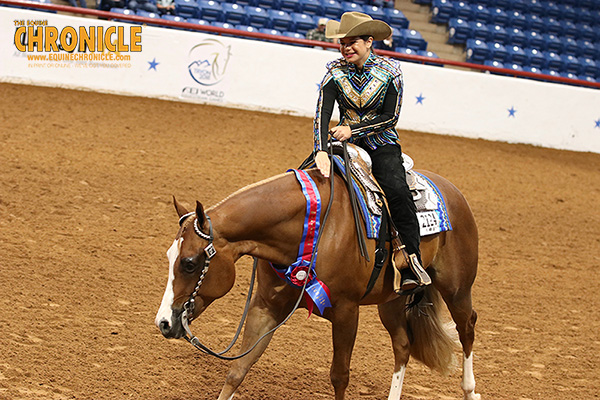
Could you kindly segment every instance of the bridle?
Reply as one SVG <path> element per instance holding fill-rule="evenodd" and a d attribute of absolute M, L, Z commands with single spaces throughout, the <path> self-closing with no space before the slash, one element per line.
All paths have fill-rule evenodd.
<path fill-rule="evenodd" d="M 198 217 L 194 220 L 193 225 L 195 233 L 201 238 L 208 241 L 207 246 L 202 250 L 205 254 L 204 265 L 198 281 L 192 293 L 184 305 L 183 304 L 182 322 L 186 321 L 184 327 L 193 320 L 193 313 L 195 306 L 195 298 L 197 295 L 205 277 L 208 271 L 211 260 L 217 254 L 213 244 L 214 239 L 212 223 L 208 215 L 204 214 L 209 224 L 209 233 L 208 235 L 203 232 L 198 225 Z M 195 212 L 191 212 L 182 216 L 179 221 L 180 227 L 188 217 L 195 214 Z"/>

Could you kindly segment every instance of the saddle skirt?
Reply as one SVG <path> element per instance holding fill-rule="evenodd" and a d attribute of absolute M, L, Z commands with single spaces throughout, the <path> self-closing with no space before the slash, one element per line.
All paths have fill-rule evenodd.
<path fill-rule="evenodd" d="M 406 179 L 417 209 L 417 217 L 419 221 L 421 237 L 452 229 L 444 200 L 437 186 L 427 177 L 413 170 L 414 162 L 408 155 L 403 154 L 403 164 L 406 171 Z M 348 153 L 350 160 L 350 168 L 354 181 L 354 185 L 362 214 L 363 220 L 367 222 L 367 237 L 374 238 L 378 236 L 384 202 L 384 195 L 382 190 L 371 173 L 372 162 L 367 152 L 363 149 L 352 144 L 348 144 Z M 336 155 L 342 152 L 342 143 L 333 141 L 334 151 L 334 161 L 344 177 L 345 171 L 342 156 Z"/>

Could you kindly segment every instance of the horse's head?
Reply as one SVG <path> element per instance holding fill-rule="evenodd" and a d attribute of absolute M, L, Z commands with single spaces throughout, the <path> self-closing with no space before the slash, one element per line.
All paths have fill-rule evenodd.
<path fill-rule="evenodd" d="M 195 212 L 189 212 L 174 199 L 175 207 L 180 218 L 180 228 L 173 243 L 167 252 L 169 263 L 169 272 L 167 286 L 155 322 L 163 335 L 168 338 L 181 338 L 185 333 L 185 327 L 193 319 L 200 315 L 212 301 L 223 296 L 232 288 L 235 277 L 234 258 L 227 250 L 226 241 L 218 236 L 213 229 L 211 220 L 205 212 L 201 204 L 197 202 Z"/>

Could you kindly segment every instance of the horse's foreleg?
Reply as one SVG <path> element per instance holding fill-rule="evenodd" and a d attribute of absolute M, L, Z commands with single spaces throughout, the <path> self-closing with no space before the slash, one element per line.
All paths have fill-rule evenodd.
<path fill-rule="evenodd" d="M 406 368 L 410 355 L 410 344 L 407 333 L 407 324 L 404 311 L 405 305 L 405 298 L 403 297 L 398 299 L 378 306 L 380 319 L 391 337 L 395 361 L 394 371 L 390 390 L 388 400 L 399 400 L 401 396 L 403 381 Z"/>
<path fill-rule="evenodd" d="M 475 392 L 475 379 L 473 369 L 473 354 L 474 328 L 477 318 L 477 313 L 472 308 L 471 294 L 470 290 L 466 292 L 460 291 L 455 294 L 446 296 L 442 294 L 454 321 L 455 321 L 463 351 L 463 376 L 461 386 L 463 390 L 465 400 L 480 400 L 480 395 Z"/>
<path fill-rule="evenodd" d="M 245 352 L 256 343 L 258 339 L 281 322 L 285 317 L 284 310 L 277 310 L 282 312 L 273 312 L 259 296 L 253 300 L 249 310 L 244 332 L 240 353 Z M 227 376 L 226 381 L 219 396 L 218 400 L 230 400 L 250 369 L 263 353 L 266 349 L 273 335 L 273 332 L 264 338 L 249 354 L 233 362 Z"/>
<path fill-rule="evenodd" d="M 332 323 L 333 351 L 333 359 L 330 371 L 330 377 L 335 393 L 335 400 L 343 400 L 349 381 L 350 361 L 357 333 L 359 310 L 355 303 L 350 305 L 336 305 L 336 306 L 330 319 Z"/>

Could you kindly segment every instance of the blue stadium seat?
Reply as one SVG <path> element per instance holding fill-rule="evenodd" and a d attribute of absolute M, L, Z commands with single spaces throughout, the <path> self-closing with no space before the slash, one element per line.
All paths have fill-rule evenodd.
<path fill-rule="evenodd" d="M 528 60 L 527 56 L 524 50 L 520 46 L 514 45 L 510 45 L 512 46 L 507 46 L 507 53 L 508 51 L 507 61 L 511 63 L 517 64 L 522 66 L 526 64 Z"/>
<path fill-rule="evenodd" d="M 560 53 L 562 52 L 564 48 L 564 44 L 559 37 L 553 34 L 546 34 L 542 35 L 545 41 L 544 50 Z M 574 47 L 577 49 L 577 45 Z"/>
<path fill-rule="evenodd" d="M 600 27 L 597 27 L 597 31 L 588 24 L 586 23 L 577 23 L 576 26 L 578 34 L 577 35 L 577 39 L 587 40 L 592 42 L 600 39 Z"/>
<path fill-rule="evenodd" d="M 477 63 L 483 63 L 488 57 L 490 53 L 489 49 L 485 42 L 477 39 L 469 39 L 466 46 L 467 60 L 468 62 Z"/>
<path fill-rule="evenodd" d="M 274 9 L 277 10 L 281 9 L 280 8 L 280 4 L 279 0 L 256 0 L 253 2 L 255 6 L 264 8 L 268 10 Z"/>
<path fill-rule="evenodd" d="M 230 24 L 235 25 L 245 24 L 247 19 L 246 16 L 246 9 L 244 6 L 232 3 L 222 3 L 223 15 L 223 22 L 226 22 Z"/>
<path fill-rule="evenodd" d="M 599 55 L 595 47 L 594 46 L 593 42 L 586 40 L 578 40 L 577 43 L 579 47 L 580 51 L 579 54 L 581 57 L 594 59 Z"/>
<path fill-rule="evenodd" d="M 572 22 L 577 22 L 578 20 L 578 15 L 576 10 L 573 6 L 568 4 L 560 3 L 561 4 L 557 4 L 558 13 L 557 17 L 558 17 L 562 20 L 568 20 Z"/>
<path fill-rule="evenodd" d="M 580 54 L 581 51 L 579 45 L 575 39 L 568 37 L 561 39 L 561 52 L 565 54 L 568 54 L 576 56 Z"/>
<path fill-rule="evenodd" d="M 511 6 L 505 9 L 507 10 L 518 11 L 523 13 L 528 11 L 527 10 L 527 3 L 522 0 L 510 0 Z"/>
<path fill-rule="evenodd" d="M 563 20 L 559 23 L 561 23 L 563 30 L 562 35 L 568 37 L 577 38 L 578 34 L 578 30 L 576 25 L 573 22 L 565 20 Z"/>
<path fill-rule="evenodd" d="M 402 47 L 397 47 L 395 48 L 395 52 L 403 54 L 416 55 L 418 55 L 417 50 L 410 48 L 400 46 Z M 411 62 L 413 61 L 406 60 L 404 61 Z"/>
<path fill-rule="evenodd" d="M 341 3 L 336 0 L 323 0 L 322 5 L 323 15 L 329 18 L 334 19 L 338 19 L 341 15 L 343 13 L 343 9 Z"/>
<path fill-rule="evenodd" d="M 542 74 L 557 77 L 563 77 L 563 74 L 562 74 L 558 71 L 554 69 L 547 68 L 542 70 Z"/>
<path fill-rule="evenodd" d="M 534 66 L 524 66 L 523 69 L 523 71 L 528 72 L 530 72 L 538 74 L 542 74 L 542 69 Z M 528 78 L 526 79 L 530 79 L 532 78 Z"/>
<path fill-rule="evenodd" d="M 552 1 L 543 1 L 542 3 L 544 7 L 544 16 L 557 18 L 561 18 L 561 11 L 559 7 L 558 8 L 558 4 Z"/>
<path fill-rule="evenodd" d="M 484 65 L 499 68 L 505 68 L 504 63 L 501 62 L 496 60 L 491 60 L 487 59 L 483 64 Z M 493 74 L 497 74 L 497 72 L 492 72 Z"/>
<path fill-rule="evenodd" d="M 502 62 L 506 62 L 508 58 L 508 51 L 505 46 L 500 43 L 493 43 L 493 42 L 488 45 L 490 57 L 492 60 L 496 60 Z"/>
<path fill-rule="evenodd" d="M 523 69 L 522 65 L 515 63 L 505 63 L 505 68 L 515 71 L 523 71 Z"/>
<path fill-rule="evenodd" d="M 409 27 L 409 21 L 402 11 L 398 10 L 394 8 L 385 8 L 384 11 L 385 15 L 383 19 L 385 21 L 390 25 L 395 28 L 400 29 L 405 29 Z"/>
<path fill-rule="evenodd" d="M 364 13 L 364 9 L 362 5 L 356 2 L 344 1 L 342 1 L 341 4 L 344 12 L 348 12 L 353 11 Z"/>
<path fill-rule="evenodd" d="M 439 59 L 439 56 L 435 53 L 431 51 L 423 50 L 421 50 L 417 52 L 417 54 L 426 57 Z M 441 65 L 439 64 L 434 64 L 437 65 Z"/>
<path fill-rule="evenodd" d="M 448 24 L 449 30 L 449 36 L 448 43 L 466 43 L 466 41 L 472 37 L 473 32 L 473 28 L 469 22 L 459 18 L 451 18 Z"/>
<path fill-rule="evenodd" d="M 305 39 L 305 36 L 302 34 L 297 32 L 289 31 L 283 31 L 282 34 L 283 36 L 290 37 L 298 39 Z"/>
<path fill-rule="evenodd" d="M 109 11 L 113 13 L 121 14 L 126 15 L 135 15 L 135 11 L 134 11 L 130 9 L 122 8 L 118 8 L 112 7 Z M 133 23 L 132 21 L 128 21 L 116 18 L 115 17 L 114 21 L 120 22 Z M 23 7 L 12 7 L 15 8 L 25 8 Z"/>
<path fill-rule="evenodd" d="M 211 22 L 218 21 L 222 21 L 223 17 L 223 10 L 220 4 L 213 0 L 198 0 L 199 12 L 196 17 Z"/>
<path fill-rule="evenodd" d="M 291 13 L 293 30 L 297 32 L 301 33 L 305 35 L 307 31 L 315 27 L 314 21 L 311 15 L 306 14 L 302 13 Z"/>
<path fill-rule="evenodd" d="M 427 42 L 425 40 L 419 32 L 413 29 L 405 29 L 400 31 L 401 35 L 400 44 L 402 46 L 411 48 L 415 50 L 426 50 L 427 46 Z"/>
<path fill-rule="evenodd" d="M 564 61 L 562 57 L 556 53 L 552 52 L 547 52 L 546 54 L 545 52 L 546 58 L 546 68 L 549 69 L 559 71 L 563 69 L 564 65 Z"/>
<path fill-rule="evenodd" d="M 158 13 L 150 12 L 143 10 L 137 10 L 135 14 L 141 17 L 156 19 L 160 19 L 160 15 Z"/>
<path fill-rule="evenodd" d="M 228 29 L 236 29 L 234 25 L 226 22 L 218 21 L 213 21 L 209 24 L 212 26 Z"/>
<path fill-rule="evenodd" d="M 175 10 L 175 14 L 185 18 L 195 18 L 199 13 L 198 3 L 194 0 L 174 0 Z"/>
<path fill-rule="evenodd" d="M 364 5 L 363 8 L 365 13 L 369 15 L 374 19 L 381 20 L 385 20 L 385 9 L 377 6 L 371 5 Z"/>
<path fill-rule="evenodd" d="M 292 27 L 292 19 L 291 15 L 287 12 L 282 10 L 270 10 L 268 11 L 271 23 L 270 28 L 277 29 L 283 31 L 289 31 Z"/>
<path fill-rule="evenodd" d="M 187 19 L 183 17 L 178 15 L 165 14 L 160 17 L 163 19 L 175 22 L 187 22 Z M 175 28 L 178 29 L 183 29 L 181 28 Z"/>
<path fill-rule="evenodd" d="M 254 27 L 249 25 L 241 24 L 234 26 L 234 29 L 241 30 L 241 31 L 257 33 L 259 32 L 259 28 Z"/>
<path fill-rule="evenodd" d="M 590 25 L 594 23 L 594 18 L 590 10 L 584 7 L 575 7 L 575 11 L 577 15 L 577 19 L 576 23 L 586 24 Z"/>
<path fill-rule="evenodd" d="M 525 33 L 527 41 L 527 46 L 525 47 L 530 47 L 540 49 L 540 50 L 544 48 L 545 46 L 545 41 L 542 35 L 536 31 L 526 31 Z"/>
<path fill-rule="evenodd" d="M 279 8 L 284 11 L 291 13 L 295 12 L 299 12 L 300 6 L 300 0 L 280 0 L 279 3 Z"/>
<path fill-rule="evenodd" d="M 270 16 L 268 12 L 265 8 L 259 7 L 249 6 L 246 8 L 247 12 L 247 25 L 259 28 L 265 28 L 271 26 L 271 21 Z"/>
<path fill-rule="evenodd" d="M 579 59 L 582 65 L 582 69 L 580 74 L 585 76 L 596 77 L 600 76 L 600 65 L 594 60 L 590 58 L 584 58 L 583 60 Z"/>
<path fill-rule="evenodd" d="M 508 22 L 509 26 L 516 28 L 518 28 L 524 30 L 527 28 L 527 21 L 526 17 L 522 12 L 515 10 L 514 10 L 509 13 L 508 14 L 509 21 Z"/>
<path fill-rule="evenodd" d="M 473 10 L 468 2 L 462 1 L 457 1 L 459 2 L 454 2 L 452 3 L 454 8 L 453 15 L 453 17 L 458 18 L 464 19 L 465 20 L 469 20 L 473 18 L 474 14 Z"/>
<path fill-rule="evenodd" d="M 491 33 L 489 28 L 487 24 L 481 22 L 477 22 L 475 21 L 471 23 L 472 31 L 472 38 L 478 40 L 484 41 L 485 42 L 489 40 L 491 36 Z"/>
<path fill-rule="evenodd" d="M 320 0 L 299 0 L 299 12 L 301 13 L 320 16 L 324 14 L 323 12 L 322 5 Z"/>
<path fill-rule="evenodd" d="M 537 49 L 533 48 L 527 48 L 524 50 L 527 59 L 526 64 L 532 67 L 535 67 L 541 69 L 545 68 L 547 63 L 545 54 L 541 51 Z"/>
<path fill-rule="evenodd" d="M 282 32 L 280 30 L 268 28 L 261 28 L 260 27 L 259 32 L 276 36 L 281 36 L 282 34 Z"/>
<path fill-rule="evenodd" d="M 542 1 L 543 0 L 526 0 L 522 2 L 525 4 L 525 10 L 529 13 L 541 16 L 545 16 L 545 7 Z"/>
<path fill-rule="evenodd" d="M 593 26 L 598 27 L 599 24 L 600 26 L 600 9 L 598 9 L 590 11 L 591 18 L 593 19 L 592 24 Z"/>
<path fill-rule="evenodd" d="M 544 33 L 553 34 L 559 36 L 562 34 L 563 30 L 563 25 L 556 18 L 552 17 L 545 17 L 541 19 L 544 23 L 544 27 L 543 29 Z"/>
<path fill-rule="evenodd" d="M 202 19 L 194 18 L 190 18 L 186 20 L 188 21 L 186 22 L 193 24 L 206 26 L 204 25 L 210 25 L 210 22 Z"/>
<path fill-rule="evenodd" d="M 474 7 L 473 8 L 473 19 L 471 20 L 477 21 L 488 24 L 491 18 L 491 11 L 485 6 L 481 4 L 479 4 Z"/>
<path fill-rule="evenodd" d="M 527 14 L 526 17 L 526 29 L 539 32 L 543 32 L 544 30 L 545 24 L 541 17 L 535 14 Z"/>
<path fill-rule="evenodd" d="M 507 32 L 509 36 L 509 40 L 511 44 L 517 45 L 521 47 L 526 47 L 527 43 L 527 39 L 524 32 L 521 29 L 517 28 L 512 28 L 507 31 Z"/>
<path fill-rule="evenodd" d="M 576 56 L 572 55 L 564 55 L 562 56 L 564 63 L 562 71 L 562 72 L 573 73 L 571 74 L 579 75 L 582 70 L 582 66 L 579 60 Z"/>
<path fill-rule="evenodd" d="M 490 23 L 492 23 L 497 25 L 508 26 L 509 26 L 509 15 L 504 9 L 500 8 L 494 8 L 491 10 Z"/>
<path fill-rule="evenodd" d="M 510 38 L 508 33 L 503 27 L 499 25 L 494 25 L 490 30 L 490 40 L 494 42 L 498 42 L 503 44 L 505 45 L 509 43 L 510 42 Z"/>
<path fill-rule="evenodd" d="M 433 0 L 431 9 L 432 15 L 432 19 L 431 17 L 432 22 L 439 23 L 447 23 L 450 18 L 454 17 L 454 8 L 450 0 Z"/>

